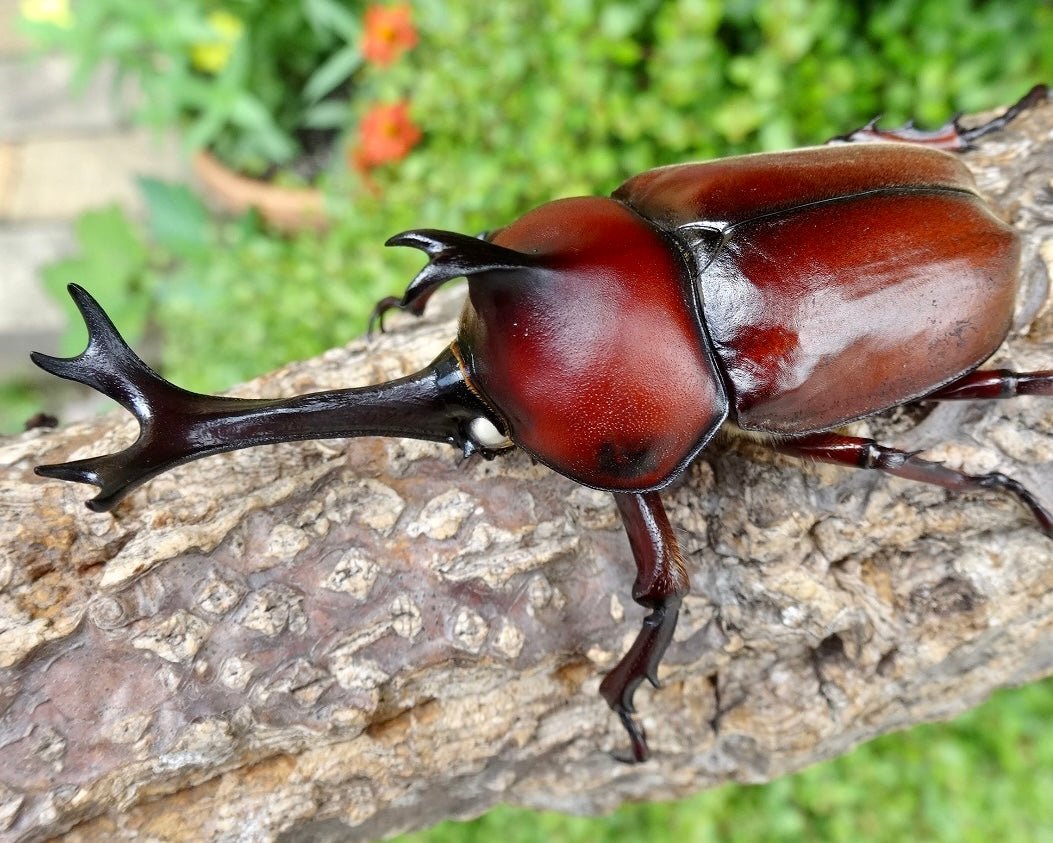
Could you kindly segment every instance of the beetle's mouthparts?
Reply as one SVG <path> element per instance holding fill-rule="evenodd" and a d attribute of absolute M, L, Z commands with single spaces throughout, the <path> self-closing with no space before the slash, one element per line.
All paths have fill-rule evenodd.
<path fill-rule="evenodd" d="M 373 435 L 398 436 L 446 442 L 467 449 L 469 423 L 488 411 L 468 388 L 453 353 L 448 349 L 419 373 L 378 385 L 321 392 L 285 399 L 244 399 L 192 393 L 170 383 L 149 368 L 127 345 L 99 304 L 81 286 L 69 285 L 69 291 L 84 319 L 90 336 L 86 350 L 76 357 L 68 359 L 33 353 L 33 362 L 52 374 L 86 384 L 120 403 L 140 421 L 140 435 L 134 443 L 121 452 L 59 464 L 39 466 L 35 471 L 41 476 L 97 485 L 101 492 L 86 504 L 94 511 L 108 511 L 133 489 L 162 472 L 196 458 L 258 445 L 299 440 Z"/>

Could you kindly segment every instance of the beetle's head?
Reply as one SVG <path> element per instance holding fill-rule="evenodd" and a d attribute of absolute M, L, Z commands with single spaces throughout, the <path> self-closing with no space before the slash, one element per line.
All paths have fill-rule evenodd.
<path fill-rule="evenodd" d="M 130 350 L 100 306 L 80 287 L 69 288 L 86 321 L 90 340 L 83 354 L 67 359 L 38 354 L 32 359 L 49 372 L 90 385 L 124 405 L 140 422 L 140 437 L 122 452 L 37 468 L 41 475 L 97 485 L 102 491 L 89 505 L 95 510 L 111 509 L 127 492 L 164 470 L 209 454 L 279 441 L 369 435 L 403 436 L 449 442 L 469 453 L 492 454 L 512 442 L 579 483 L 617 491 L 641 491 L 665 485 L 701 449 L 727 414 L 727 398 L 710 356 L 686 262 L 675 243 L 623 205 L 610 199 L 566 199 L 539 207 L 487 240 L 440 231 L 410 231 L 388 242 L 425 249 L 432 259 L 409 286 L 402 305 L 415 310 L 445 279 L 469 277 L 469 297 L 455 342 L 424 370 L 388 383 L 272 400 L 199 395 L 179 389 L 158 376 Z"/>
<path fill-rule="evenodd" d="M 407 232 L 388 241 L 392 245 L 411 245 L 427 251 L 431 260 L 406 291 L 404 307 L 453 277 L 468 276 L 469 296 L 453 348 L 469 388 L 493 412 L 468 428 L 480 447 L 493 450 L 504 436 L 556 470 L 585 485 L 617 491 L 639 491 L 663 486 L 698 453 L 726 417 L 728 399 L 710 355 L 687 262 L 676 243 L 621 203 L 601 198 L 572 198 L 543 205 L 493 235 L 489 240 L 433 230 Z"/>

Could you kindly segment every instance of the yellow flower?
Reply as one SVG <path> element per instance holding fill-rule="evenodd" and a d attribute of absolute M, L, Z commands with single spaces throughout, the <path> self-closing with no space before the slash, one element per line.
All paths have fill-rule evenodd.
<path fill-rule="evenodd" d="M 67 29 L 72 26 L 72 14 L 69 0 L 21 0 L 21 14 L 24 19 L 31 22 L 50 24 L 60 28 Z"/>
<path fill-rule="evenodd" d="M 206 73 L 216 74 L 224 68 L 228 62 L 235 45 L 242 35 L 244 28 L 244 22 L 232 13 L 222 10 L 217 10 L 209 13 L 206 19 L 210 27 L 216 35 L 216 39 L 194 44 L 191 49 L 191 61 L 194 67 Z"/>

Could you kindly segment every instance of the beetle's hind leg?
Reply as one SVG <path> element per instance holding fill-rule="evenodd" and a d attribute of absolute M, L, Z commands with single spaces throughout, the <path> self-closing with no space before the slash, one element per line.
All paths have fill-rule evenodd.
<path fill-rule="evenodd" d="M 1010 493 L 1028 508 L 1044 533 L 1053 539 L 1053 516 L 1032 492 L 1017 481 L 1001 473 L 971 475 L 919 457 L 916 453 L 903 451 L 881 445 L 871 439 L 847 436 L 835 433 L 821 433 L 803 437 L 776 440 L 772 447 L 783 453 L 824 462 L 866 469 L 876 469 L 895 476 L 939 486 L 954 491 L 997 489 Z"/>
<path fill-rule="evenodd" d="M 1038 396 L 1053 397 L 1053 370 L 1020 373 L 1005 369 L 975 371 L 961 377 L 925 396 L 922 400 L 958 400 L 1003 399 L 1021 396 Z"/>
<path fill-rule="evenodd" d="M 852 132 L 831 139 L 828 143 L 899 142 L 917 144 L 952 151 L 962 151 L 970 149 L 976 140 L 988 134 L 1001 130 L 1023 112 L 1048 99 L 1050 92 L 1048 86 L 1040 84 L 1035 86 L 1017 102 L 997 117 L 979 126 L 966 129 L 961 126 L 958 115 L 936 130 L 918 130 L 911 122 L 899 128 L 884 130 L 877 128 L 878 117 Z"/>
<path fill-rule="evenodd" d="M 601 683 L 600 693 L 621 719 L 631 738 L 632 756 L 619 759 L 631 762 L 644 762 L 649 754 L 644 731 L 634 718 L 633 694 L 645 678 L 658 688 L 657 669 L 673 635 L 682 598 L 688 591 L 688 579 L 677 544 L 658 493 L 614 494 L 637 566 L 637 575 L 632 594 L 634 601 L 652 610 L 643 622 L 643 628 L 628 652 Z"/>

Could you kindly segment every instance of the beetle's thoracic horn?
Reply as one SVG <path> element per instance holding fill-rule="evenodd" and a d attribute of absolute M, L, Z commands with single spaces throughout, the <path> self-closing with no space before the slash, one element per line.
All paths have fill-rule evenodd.
<path fill-rule="evenodd" d="M 85 321 L 90 336 L 86 351 L 68 360 L 35 353 L 31 357 L 38 366 L 58 376 L 86 384 L 117 401 L 139 420 L 140 436 L 123 452 L 37 468 L 40 476 L 98 485 L 101 493 L 87 504 L 94 511 L 110 510 L 131 490 L 162 472 L 193 459 L 256 445 L 310 439 L 373 435 L 398 436 L 448 442 L 469 450 L 474 448 L 466 434 L 468 423 L 488 411 L 468 388 L 450 348 L 417 374 L 374 386 L 327 391 L 283 399 L 246 399 L 196 394 L 169 383 L 147 366 L 127 345 L 98 303 L 84 289 L 72 284 L 68 289 Z"/>
<path fill-rule="evenodd" d="M 497 245 L 487 240 L 458 233 L 431 229 L 405 231 L 386 240 L 386 246 L 410 246 L 426 252 L 431 260 L 415 277 L 406 289 L 400 304 L 403 309 L 412 307 L 419 298 L 427 296 L 446 281 L 492 271 L 524 269 L 536 265 L 536 260 L 529 255 Z"/>

